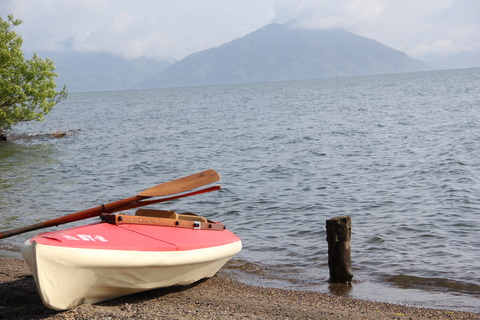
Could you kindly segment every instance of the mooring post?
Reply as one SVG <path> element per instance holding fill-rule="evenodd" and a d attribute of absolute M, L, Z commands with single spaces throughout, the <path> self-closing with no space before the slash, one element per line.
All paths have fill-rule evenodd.
<path fill-rule="evenodd" d="M 326 224 L 328 248 L 328 262 L 330 273 L 330 282 L 337 283 L 346 283 L 351 282 L 353 275 L 351 268 L 351 246 L 350 242 L 351 238 L 351 218 L 348 216 L 343 216 L 339 217 L 336 217 L 326 220 Z"/>

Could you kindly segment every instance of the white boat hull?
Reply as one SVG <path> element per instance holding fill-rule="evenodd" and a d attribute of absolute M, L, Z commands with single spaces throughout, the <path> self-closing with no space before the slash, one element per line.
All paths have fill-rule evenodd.
<path fill-rule="evenodd" d="M 43 302 L 47 307 L 57 310 L 64 310 L 72 308 L 83 303 L 95 303 L 138 292 L 169 286 L 191 284 L 201 279 L 211 277 L 229 260 L 241 250 L 242 245 L 240 240 L 235 242 L 213 247 L 179 251 L 164 251 L 160 252 L 150 251 L 115 250 L 64 247 L 40 244 L 34 241 L 27 240 L 22 249 L 22 253 L 31 270 Z"/>

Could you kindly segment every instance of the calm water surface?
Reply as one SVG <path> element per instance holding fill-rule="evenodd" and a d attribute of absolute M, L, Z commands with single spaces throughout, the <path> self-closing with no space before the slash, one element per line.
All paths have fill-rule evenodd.
<path fill-rule="evenodd" d="M 43 138 L 19 139 L 0 145 L 0 210 L 3 229 L 15 228 L 131 196 L 148 187 L 205 169 L 214 168 L 222 175 L 222 191 L 162 204 L 157 208 L 192 211 L 223 222 L 243 239 L 244 249 L 222 272 L 251 284 L 343 294 L 355 297 L 416 305 L 480 311 L 480 68 L 435 72 L 294 82 L 95 93 L 73 93 L 50 114 L 45 122 L 23 124 L 15 129 L 15 134 L 34 134 L 71 130 L 74 134 L 62 139 Z M 340 215 L 352 216 L 352 259 L 355 282 L 350 287 L 329 285 L 325 220 Z M 3 245 L 19 245 L 35 233 L 29 233 L 2 240 Z"/>

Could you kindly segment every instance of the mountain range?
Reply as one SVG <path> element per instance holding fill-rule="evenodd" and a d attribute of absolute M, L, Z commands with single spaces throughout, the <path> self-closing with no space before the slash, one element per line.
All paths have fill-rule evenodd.
<path fill-rule="evenodd" d="M 55 71 L 58 75 L 56 82 L 58 86 L 66 85 L 69 92 L 103 91 L 136 89 L 139 88 L 139 84 L 171 64 L 171 61 L 144 58 L 136 59 L 128 59 L 108 53 L 102 52 L 60 51 L 53 52 L 36 52 L 42 58 L 48 58 L 54 61 L 56 69 Z"/>
<path fill-rule="evenodd" d="M 179 61 L 172 61 L 143 58 L 139 59 L 126 59 L 109 53 L 68 51 L 38 53 L 40 57 L 53 59 L 58 72 L 57 84 L 61 85 L 65 84 L 70 92 L 85 91 L 98 91 L 153 88 L 247 83 L 312 79 L 421 71 L 435 68 L 435 64 L 446 68 L 453 63 L 445 57 L 430 64 L 412 58 L 400 51 L 391 48 L 377 41 L 360 36 L 341 29 L 313 30 L 292 28 L 287 24 L 270 24 L 245 36 L 219 46 L 192 54 Z M 480 59 L 475 54 L 468 56 L 473 67 L 480 66 Z"/>

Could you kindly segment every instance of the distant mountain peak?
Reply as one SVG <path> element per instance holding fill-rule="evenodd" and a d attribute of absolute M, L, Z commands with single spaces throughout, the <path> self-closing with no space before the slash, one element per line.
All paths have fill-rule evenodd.
<path fill-rule="evenodd" d="M 277 24 L 273 23 L 265 26 L 247 35 L 216 47 L 195 53 L 161 71 L 144 83 L 146 87 L 188 86 L 225 84 L 313 79 L 341 76 L 351 76 L 419 71 L 429 69 L 425 64 L 409 57 L 404 53 L 393 49 L 374 40 L 359 36 L 342 29 L 331 29 L 317 30 L 296 28 L 291 24 Z"/>

